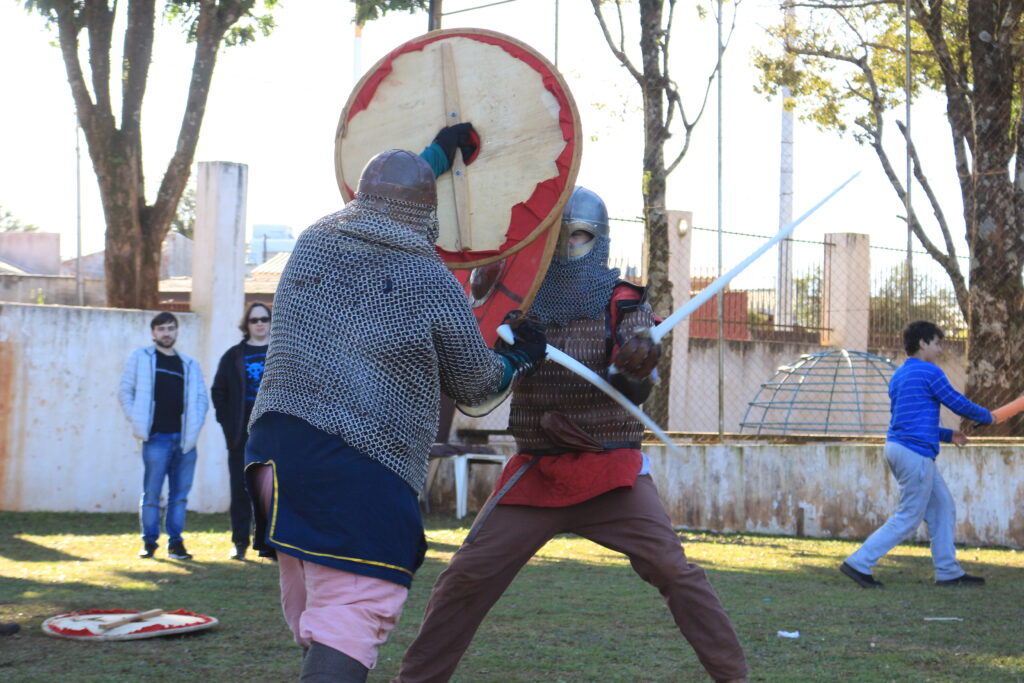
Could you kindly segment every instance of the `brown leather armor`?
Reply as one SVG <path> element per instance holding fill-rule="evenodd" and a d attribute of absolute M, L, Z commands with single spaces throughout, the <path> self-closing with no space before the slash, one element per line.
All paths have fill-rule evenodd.
<path fill-rule="evenodd" d="M 534 374 L 521 380 L 513 393 L 510 411 L 509 426 L 520 452 L 538 454 L 559 454 L 572 451 L 589 450 L 581 447 L 588 435 L 601 446 L 600 450 L 623 448 L 639 448 L 644 429 L 642 424 L 600 390 L 582 378 L 550 360 L 542 364 Z M 606 313 L 601 319 L 580 318 L 571 321 L 565 326 L 549 323 L 546 334 L 549 344 L 564 351 L 600 375 L 606 376 L 612 342 Z M 643 305 L 623 314 L 618 326 L 619 342 L 631 337 L 633 328 L 654 324 L 649 306 Z"/>

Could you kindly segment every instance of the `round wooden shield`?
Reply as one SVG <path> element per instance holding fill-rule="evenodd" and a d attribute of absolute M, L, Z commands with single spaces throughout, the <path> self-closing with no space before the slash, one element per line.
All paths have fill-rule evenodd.
<path fill-rule="evenodd" d="M 476 29 L 453 29 L 432 32 L 399 46 L 369 70 L 354 89 L 342 113 L 336 136 L 335 159 L 338 183 L 345 202 L 352 200 L 363 167 L 376 153 L 393 147 L 418 152 L 428 147 L 441 127 L 460 122 L 471 122 L 481 138 L 480 153 L 469 166 L 464 166 L 458 152 L 452 169 L 438 178 L 438 215 L 441 231 L 437 249 L 450 268 L 473 268 L 503 259 L 532 243 L 551 226 L 558 224 L 563 206 L 572 192 L 580 163 L 581 139 L 579 114 L 563 78 L 546 59 L 530 47 L 504 34 Z"/>
<path fill-rule="evenodd" d="M 497 329 L 509 312 L 518 309 L 527 312 L 545 275 L 560 232 L 555 228 L 504 259 L 469 270 L 465 269 L 455 270 L 454 274 L 466 290 L 467 296 L 484 338 L 489 346 L 493 346 L 497 339 Z"/>
<path fill-rule="evenodd" d="M 216 618 L 180 609 L 174 611 L 152 610 L 145 612 L 115 609 L 95 609 L 58 615 L 45 620 L 42 625 L 43 632 L 54 637 L 86 641 L 111 641 L 140 639 L 179 634 L 210 628 L 219 623 Z"/>

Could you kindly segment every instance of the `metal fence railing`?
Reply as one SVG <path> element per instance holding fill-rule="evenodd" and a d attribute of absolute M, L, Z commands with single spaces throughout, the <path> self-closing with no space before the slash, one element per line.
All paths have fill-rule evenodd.
<path fill-rule="evenodd" d="M 948 277 L 927 255 L 916 255 L 912 289 L 906 283 L 905 251 L 884 245 L 871 245 L 868 235 L 835 232 L 822 241 L 800 240 L 790 245 L 791 273 L 781 272 L 777 255 L 770 252 L 734 280 L 722 293 L 722 314 L 719 320 L 717 296 L 706 302 L 689 317 L 687 371 L 686 400 L 682 402 L 685 417 L 677 418 L 672 427 L 686 431 L 716 431 L 718 427 L 718 392 L 723 392 L 724 430 L 764 433 L 845 433 L 876 434 L 883 428 L 886 396 L 888 376 L 902 358 L 901 331 L 911 319 L 928 319 L 942 327 L 955 364 L 962 363 L 966 327 Z M 716 232 L 695 228 L 691 233 L 690 296 L 695 296 L 718 276 Z M 723 233 L 723 271 L 770 236 L 731 231 Z M 628 278 L 639 283 L 643 276 L 638 255 L 618 257 L 613 264 Z"/>

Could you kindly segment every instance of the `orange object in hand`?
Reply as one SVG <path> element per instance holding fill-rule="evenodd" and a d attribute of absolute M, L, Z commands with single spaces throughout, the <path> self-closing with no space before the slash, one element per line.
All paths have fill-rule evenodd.
<path fill-rule="evenodd" d="M 1024 396 L 1021 396 L 1007 404 L 991 411 L 993 418 L 993 424 L 1003 422 L 1023 411 L 1024 411 Z"/>

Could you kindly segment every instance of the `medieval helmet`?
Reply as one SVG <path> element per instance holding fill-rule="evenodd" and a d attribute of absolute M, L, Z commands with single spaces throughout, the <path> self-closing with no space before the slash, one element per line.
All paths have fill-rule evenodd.
<path fill-rule="evenodd" d="M 430 165 L 423 159 L 417 155 L 405 150 L 392 149 L 376 154 L 365 166 L 360 177 L 357 189 L 358 194 L 436 207 L 437 203 L 435 178 Z"/>
<path fill-rule="evenodd" d="M 559 261 L 566 262 L 577 260 L 589 253 L 598 237 L 609 238 L 608 212 L 603 201 L 595 192 L 581 186 L 576 186 L 563 210 L 560 232 L 554 258 Z M 569 237 L 575 232 L 580 230 L 590 233 L 592 239 L 585 243 L 574 247 L 569 245 Z"/>

